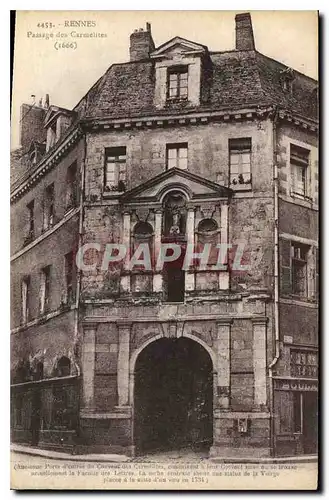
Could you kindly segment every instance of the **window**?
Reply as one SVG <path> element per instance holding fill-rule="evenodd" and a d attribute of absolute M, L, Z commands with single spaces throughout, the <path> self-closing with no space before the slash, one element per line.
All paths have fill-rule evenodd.
<path fill-rule="evenodd" d="M 65 356 L 63 356 L 58 360 L 57 365 L 57 369 L 56 376 L 59 377 L 65 377 L 70 375 L 71 371 L 71 363 L 69 358 Z"/>
<path fill-rule="evenodd" d="M 291 247 L 292 259 L 292 293 L 301 296 L 307 296 L 307 255 L 309 247 L 299 244 L 293 243 Z"/>
<path fill-rule="evenodd" d="M 26 277 L 22 280 L 22 322 L 25 323 L 29 320 L 30 314 L 30 303 L 29 305 L 30 299 L 30 276 Z"/>
<path fill-rule="evenodd" d="M 285 294 L 294 295 L 307 298 L 314 288 L 311 282 L 311 280 L 315 282 L 315 273 L 311 274 L 308 271 L 309 263 L 312 270 L 312 260 L 311 247 L 301 243 L 293 242 L 284 239 L 280 239 L 281 285 L 281 293 Z"/>
<path fill-rule="evenodd" d="M 74 261 L 73 253 L 72 251 L 65 255 L 65 273 L 66 295 L 66 303 L 68 304 L 72 304 L 74 300 L 73 278 L 74 265 L 73 267 Z"/>
<path fill-rule="evenodd" d="M 245 138 L 243 139 L 229 139 L 229 152 L 230 174 L 230 186 L 242 187 L 251 186 L 251 138 Z"/>
<path fill-rule="evenodd" d="M 167 169 L 176 168 L 186 170 L 188 167 L 188 143 L 178 143 L 176 144 L 167 144 Z"/>
<path fill-rule="evenodd" d="M 56 134 L 57 128 L 57 122 L 55 121 L 48 127 L 47 131 L 46 148 L 46 152 L 47 152 L 55 145 L 56 141 L 57 133 Z"/>
<path fill-rule="evenodd" d="M 27 206 L 28 215 L 27 232 L 25 239 L 24 244 L 28 244 L 29 243 L 33 240 L 34 236 L 34 200 L 32 200 Z"/>
<path fill-rule="evenodd" d="M 292 93 L 293 87 L 293 82 L 292 80 L 288 78 L 284 78 L 282 82 L 282 87 L 285 92 Z"/>
<path fill-rule="evenodd" d="M 109 191 L 124 192 L 126 189 L 126 147 L 118 147 L 116 148 L 110 148 L 106 149 L 105 156 L 105 179 L 104 181 L 105 185 L 104 187 L 105 191 Z"/>
<path fill-rule="evenodd" d="M 54 183 L 52 183 L 46 188 L 44 200 L 44 210 L 43 225 L 43 229 L 46 230 L 53 226 L 54 222 Z"/>
<path fill-rule="evenodd" d="M 291 178 L 292 193 L 302 197 L 306 197 L 307 193 L 307 176 L 309 160 L 310 151 L 291 144 L 290 151 Z"/>
<path fill-rule="evenodd" d="M 291 376 L 295 377 L 318 378 L 318 359 L 317 352 L 313 351 L 305 350 L 299 350 L 291 349 L 290 356 Z"/>
<path fill-rule="evenodd" d="M 70 210 L 72 208 L 76 206 L 77 200 L 77 162 L 75 162 L 68 168 L 67 172 L 66 187 L 67 185 L 66 192 L 66 210 Z"/>
<path fill-rule="evenodd" d="M 41 273 L 40 292 L 40 314 L 43 314 L 49 310 L 50 302 L 50 282 L 51 266 L 47 266 L 42 269 Z"/>
<path fill-rule="evenodd" d="M 173 68 L 168 71 L 168 78 L 167 97 L 170 99 L 184 100 L 188 98 L 188 69 L 185 65 L 185 67 L 177 67 Z"/>

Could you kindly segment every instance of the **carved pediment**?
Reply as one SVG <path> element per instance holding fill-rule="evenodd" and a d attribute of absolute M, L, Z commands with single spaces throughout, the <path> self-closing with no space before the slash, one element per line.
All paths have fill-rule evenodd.
<path fill-rule="evenodd" d="M 165 194 L 172 190 L 178 190 L 186 194 L 188 200 L 195 200 L 228 198 L 232 195 L 232 190 L 187 171 L 174 168 L 164 172 L 131 190 L 123 194 L 120 198 L 122 203 L 162 202 Z"/>
<path fill-rule="evenodd" d="M 193 42 L 177 36 L 162 45 L 150 54 L 151 58 L 158 58 L 165 57 L 167 58 L 184 56 L 184 54 L 202 53 L 206 53 L 208 49 L 206 46 Z"/>

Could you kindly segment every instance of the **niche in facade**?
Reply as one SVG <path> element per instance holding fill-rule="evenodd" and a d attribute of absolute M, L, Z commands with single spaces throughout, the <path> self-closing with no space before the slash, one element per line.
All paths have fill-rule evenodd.
<path fill-rule="evenodd" d="M 185 236 L 186 228 L 186 217 L 187 211 L 186 202 L 186 198 L 181 192 L 177 191 L 172 191 L 165 196 L 163 203 L 164 214 L 163 221 L 163 235 L 166 237 L 177 237 L 181 238 Z"/>

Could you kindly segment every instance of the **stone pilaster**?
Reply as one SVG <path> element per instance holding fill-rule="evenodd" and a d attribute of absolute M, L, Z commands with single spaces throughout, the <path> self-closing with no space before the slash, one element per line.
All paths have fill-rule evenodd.
<path fill-rule="evenodd" d="M 228 409 L 230 404 L 230 353 L 231 331 L 231 327 L 232 319 L 222 319 L 217 321 L 217 340 L 216 344 L 217 350 L 217 391 L 219 408 Z"/>
<path fill-rule="evenodd" d="M 266 405 L 267 401 L 266 372 L 266 330 L 267 318 L 256 318 L 252 320 L 253 326 L 253 358 L 254 380 L 254 402 L 255 406 Z"/>
<path fill-rule="evenodd" d="M 118 401 L 118 407 L 129 405 L 129 356 L 130 340 L 131 322 L 119 321 L 117 322 L 118 332 L 118 340 L 119 344 L 117 366 L 117 379 Z"/>
<path fill-rule="evenodd" d="M 83 404 L 84 410 L 92 412 L 94 408 L 94 388 L 95 366 L 95 360 L 96 334 L 97 324 L 84 325 L 83 347 L 82 352 L 82 364 L 83 386 Z"/>
<path fill-rule="evenodd" d="M 124 269 L 126 272 L 121 277 L 120 284 L 121 282 L 121 290 L 124 292 L 130 292 L 131 288 L 131 281 L 130 276 L 127 272 L 128 265 L 128 261 L 131 257 L 130 253 L 131 247 L 130 235 L 131 231 L 131 217 L 130 212 L 127 211 L 123 213 L 123 232 L 122 243 L 126 249 L 126 258 L 124 262 Z"/>
<path fill-rule="evenodd" d="M 162 228 L 162 210 L 161 209 L 155 211 L 154 239 L 154 270 L 156 265 L 159 254 L 161 250 Z M 153 292 L 162 292 L 162 271 L 160 272 L 154 272 L 153 277 Z"/>
<path fill-rule="evenodd" d="M 186 224 L 187 246 L 187 252 L 194 253 L 195 241 L 195 211 L 194 207 L 188 208 Z M 185 291 L 191 291 L 195 289 L 195 275 L 194 271 L 185 271 Z"/>
<path fill-rule="evenodd" d="M 229 243 L 228 241 L 229 237 L 228 232 L 228 204 L 225 200 L 221 204 L 220 220 L 221 220 L 220 244 L 224 245 Z M 229 289 L 230 284 L 229 281 L 229 270 L 225 271 L 219 271 L 219 289 L 224 290 Z M 227 250 L 228 255 L 229 250 Z"/>

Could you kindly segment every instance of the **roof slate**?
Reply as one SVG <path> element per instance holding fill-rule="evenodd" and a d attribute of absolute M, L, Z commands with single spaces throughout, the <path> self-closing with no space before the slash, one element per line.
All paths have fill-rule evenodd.
<path fill-rule="evenodd" d="M 153 103 L 154 99 L 155 76 L 154 63 L 151 59 L 112 65 L 79 103 L 74 110 L 78 112 L 79 118 L 111 118 L 132 117 L 141 115 L 168 114 L 179 114 L 180 112 L 225 109 L 247 105 L 277 105 L 311 119 L 317 119 L 317 97 L 313 91 L 317 86 L 317 81 L 295 71 L 294 89 L 292 94 L 285 92 L 282 87 L 280 72 L 288 67 L 256 51 L 235 51 L 231 51 L 210 53 L 207 76 L 202 85 L 208 87 L 206 92 L 202 92 L 202 96 L 206 96 L 198 107 L 192 107 L 185 103 L 175 104 L 161 110 L 156 109 Z"/>

